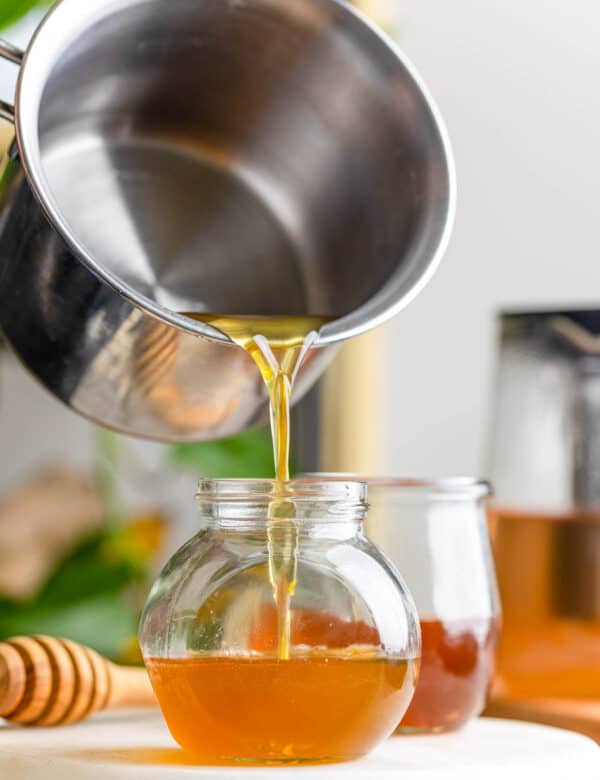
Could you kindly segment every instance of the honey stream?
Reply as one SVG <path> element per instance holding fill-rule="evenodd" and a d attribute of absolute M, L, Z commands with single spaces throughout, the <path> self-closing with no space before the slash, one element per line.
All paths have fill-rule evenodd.
<path fill-rule="evenodd" d="M 295 511 L 293 502 L 286 499 L 286 484 L 289 480 L 290 428 L 290 405 L 294 382 L 307 352 L 316 340 L 319 329 L 327 322 L 327 318 L 312 316 L 238 316 L 201 313 L 185 313 L 188 317 L 208 324 L 222 332 L 251 356 L 257 366 L 268 391 L 270 403 L 270 419 L 273 442 L 276 487 L 269 508 L 268 539 L 269 575 L 278 617 L 278 654 L 280 659 L 290 659 L 290 602 L 296 588 L 298 529 L 294 521 Z"/>

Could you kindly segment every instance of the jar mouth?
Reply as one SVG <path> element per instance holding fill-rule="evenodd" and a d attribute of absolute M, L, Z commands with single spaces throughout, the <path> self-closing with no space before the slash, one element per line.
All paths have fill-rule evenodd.
<path fill-rule="evenodd" d="M 200 509 L 213 516 L 269 520 L 274 503 L 293 504 L 295 511 L 293 516 L 295 520 L 309 519 L 334 520 L 363 519 L 367 511 L 367 485 L 362 481 L 354 479 L 335 480 L 318 477 L 303 477 L 283 483 L 269 479 L 199 479 L 196 502 Z"/>
<path fill-rule="evenodd" d="M 453 499 L 472 499 L 488 498 L 493 495 L 493 487 L 489 481 L 473 477 L 458 476 L 454 477 L 434 478 L 369 477 L 362 475 L 347 473 L 323 473 L 307 475 L 315 479 L 335 481 L 342 481 L 352 479 L 361 481 L 370 489 L 386 488 L 393 489 L 407 497 L 414 496 L 426 496 Z"/>

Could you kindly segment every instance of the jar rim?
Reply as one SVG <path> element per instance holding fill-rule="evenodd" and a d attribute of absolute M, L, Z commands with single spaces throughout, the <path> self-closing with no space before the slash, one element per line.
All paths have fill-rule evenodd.
<path fill-rule="evenodd" d="M 373 477 L 355 474 L 326 472 L 327 473 L 305 475 L 315 478 L 333 481 L 352 479 L 358 480 L 366 484 L 368 489 L 375 488 L 395 488 L 409 495 L 428 495 L 440 497 L 463 498 L 475 499 L 480 498 L 487 498 L 493 496 L 493 487 L 489 481 L 474 477 L 461 476 L 434 478 L 413 478 L 385 476 Z"/>
<path fill-rule="evenodd" d="M 266 498 L 291 497 L 299 499 L 313 500 L 317 498 L 330 499 L 344 499 L 360 501 L 366 501 L 367 486 L 365 481 L 345 474 L 343 478 L 334 480 L 326 477 L 307 475 L 282 483 L 274 479 L 252 478 L 223 478 L 213 479 L 199 478 L 196 499 L 233 500 L 253 501 Z"/>
<path fill-rule="evenodd" d="M 200 478 L 196 495 L 196 502 L 200 508 L 208 511 L 211 516 L 268 520 L 268 512 L 274 502 L 279 500 L 295 505 L 297 520 L 318 518 L 324 520 L 363 519 L 367 511 L 367 484 L 355 479 L 332 480 L 305 476 L 282 483 L 272 479 L 242 479 L 236 478 L 214 479 Z"/>

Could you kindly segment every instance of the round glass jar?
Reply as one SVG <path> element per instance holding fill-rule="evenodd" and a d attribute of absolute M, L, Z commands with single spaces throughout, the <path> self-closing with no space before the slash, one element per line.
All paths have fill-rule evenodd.
<path fill-rule="evenodd" d="M 301 479 L 286 483 L 284 494 L 269 480 L 231 480 L 201 481 L 197 497 L 204 528 L 176 553 L 153 586 L 142 618 L 140 640 L 145 662 L 168 727 L 178 743 L 205 763 L 329 762 L 356 759 L 392 733 L 407 708 L 416 684 L 420 651 L 419 623 L 413 602 L 395 569 L 363 533 L 362 522 L 367 510 L 365 485 L 360 482 Z"/>

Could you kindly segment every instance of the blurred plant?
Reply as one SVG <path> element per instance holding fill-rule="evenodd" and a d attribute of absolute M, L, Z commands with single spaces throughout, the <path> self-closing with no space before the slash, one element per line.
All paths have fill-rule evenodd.
<path fill-rule="evenodd" d="M 27 601 L 0 598 L 0 638 L 26 634 L 44 634 L 60 637 L 66 637 L 90 646 L 109 657 L 122 660 L 129 655 L 129 640 L 137 631 L 137 610 L 132 607 L 128 590 L 132 584 L 143 582 L 146 571 L 146 562 L 133 546 L 123 544 L 123 532 L 103 529 L 77 543 L 56 565 L 54 570 L 35 596 Z"/>
<path fill-rule="evenodd" d="M 0 595 L 0 639 L 22 634 L 42 634 L 69 638 L 90 646 L 109 657 L 122 662 L 139 661 L 136 637 L 139 614 L 145 598 L 154 558 L 164 541 L 165 522 L 156 506 L 156 512 L 134 513 L 127 507 L 121 492 L 123 480 L 133 479 L 126 438 L 99 428 L 96 437 L 96 458 L 95 485 L 103 509 L 100 527 L 77 538 L 55 563 L 51 572 L 31 595 L 17 598 Z M 259 428 L 222 441 L 174 445 L 165 448 L 165 454 L 174 467 L 208 477 L 243 477 L 272 478 L 274 471 L 272 444 L 268 428 Z M 39 479 L 21 492 L 38 492 L 45 481 Z M 47 498 L 45 494 L 38 497 L 42 505 Z"/>
<path fill-rule="evenodd" d="M 172 445 L 171 450 L 171 457 L 177 467 L 193 471 L 199 475 L 211 478 L 272 478 L 274 474 L 273 448 L 270 433 L 267 428 L 257 428 L 224 440 L 191 444 Z"/>
<path fill-rule="evenodd" d="M 120 437 L 106 431 L 99 431 L 96 438 L 95 460 L 104 464 L 110 459 L 114 469 L 96 469 L 96 480 L 91 480 L 87 475 L 54 469 L 35 475 L 0 498 L 0 639 L 23 634 L 44 634 L 72 639 L 90 646 L 109 657 L 122 662 L 141 661 L 136 639 L 138 619 L 152 578 L 157 555 L 164 546 L 166 521 L 156 505 L 131 507 L 120 493 L 123 483 L 132 481 L 119 445 Z"/>
<path fill-rule="evenodd" d="M 17 22 L 35 8 L 41 6 L 47 6 L 51 4 L 51 0 L 2 0 L 0 4 L 0 29 L 4 29 Z"/>

